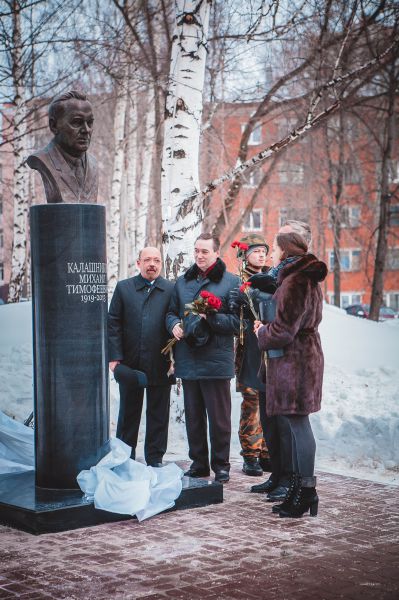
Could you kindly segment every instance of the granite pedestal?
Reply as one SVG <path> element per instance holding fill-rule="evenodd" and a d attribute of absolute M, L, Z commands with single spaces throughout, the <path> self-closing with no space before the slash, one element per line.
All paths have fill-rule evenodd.
<path fill-rule="evenodd" d="M 105 207 L 93 204 L 44 204 L 31 207 L 30 212 L 32 283 L 35 441 L 36 485 L 44 488 L 65 489 L 78 488 L 76 477 L 80 471 L 91 467 L 101 459 L 109 434 L 108 364 L 106 357 L 107 285 L 106 260 L 106 220 Z"/>
<path fill-rule="evenodd" d="M 47 533 L 64 531 L 111 522 L 131 519 L 131 515 L 123 515 L 95 509 L 92 500 L 88 500 L 79 490 L 59 490 L 38 488 L 35 484 L 35 478 L 34 471 L 24 473 L 4 475 L 0 476 L 0 523 L 37 535 Z M 202 479 L 195 479 L 183 477 L 183 489 L 172 510 L 200 507 L 223 502 L 223 486 L 219 483 Z"/>

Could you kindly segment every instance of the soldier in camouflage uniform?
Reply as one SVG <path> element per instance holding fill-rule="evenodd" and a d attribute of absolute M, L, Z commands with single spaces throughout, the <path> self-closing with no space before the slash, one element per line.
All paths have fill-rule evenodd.
<path fill-rule="evenodd" d="M 261 361 L 261 354 L 253 328 L 254 317 L 246 311 L 245 318 L 245 329 L 242 336 L 236 340 L 235 366 L 236 370 L 237 391 L 241 392 L 243 398 L 241 408 L 239 435 L 241 447 L 241 454 L 244 458 L 243 469 L 244 473 L 251 476 L 262 476 L 264 470 L 270 470 L 270 464 L 268 452 L 264 439 L 259 412 L 259 390 L 264 391 L 264 384 L 258 379 L 257 374 Z M 241 278 L 244 283 L 254 274 L 264 271 L 266 259 L 269 248 L 262 236 L 252 234 L 248 234 L 239 241 L 247 245 L 248 249 L 244 251 L 239 249 L 237 256 L 242 262 Z"/>

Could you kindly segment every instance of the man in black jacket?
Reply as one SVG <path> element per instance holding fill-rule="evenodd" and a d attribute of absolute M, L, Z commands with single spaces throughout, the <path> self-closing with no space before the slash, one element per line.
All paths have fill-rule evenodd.
<path fill-rule="evenodd" d="M 228 481 L 230 468 L 229 457 L 231 433 L 231 409 L 230 380 L 234 375 L 234 352 L 233 335 L 238 333 L 239 325 L 238 317 L 228 313 L 227 301 L 230 291 L 240 283 L 238 277 L 226 271 L 226 267 L 219 257 L 219 240 L 211 235 L 204 233 L 199 236 L 194 247 L 195 263 L 177 280 L 166 319 L 167 329 L 179 341 L 175 346 L 175 375 L 182 379 L 183 384 L 187 434 L 189 446 L 189 454 L 192 464 L 186 475 L 192 477 L 207 477 L 210 473 L 210 465 L 215 474 L 215 480 L 224 483 Z M 204 289 L 221 298 L 224 306 L 215 314 L 206 316 L 184 317 L 185 305 L 197 298 Z M 211 460 L 209 465 L 207 435 L 207 417 L 209 421 L 209 431 L 211 447 Z"/>
<path fill-rule="evenodd" d="M 170 381 L 168 377 L 168 361 L 161 353 L 161 349 L 167 344 L 168 335 L 165 325 L 165 317 L 173 290 L 174 284 L 160 276 L 162 265 L 161 254 L 157 248 L 147 247 L 141 251 L 137 263 L 141 274 L 117 283 L 109 309 L 108 319 L 109 363 L 112 372 L 119 363 L 134 369 L 144 372 L 148 381 L 146 391 L 147 405 L 146 414 L 145 459 L 148 465 L 157 467 L 162 466 L 162 459 L 167 447 L 170 395 Z M 120 408 L 116 436 L 133 448 L 131 455 L 135 459 L 135 455 L 143 401 L 144 388 L 133 388 L 120 382 Z"/>

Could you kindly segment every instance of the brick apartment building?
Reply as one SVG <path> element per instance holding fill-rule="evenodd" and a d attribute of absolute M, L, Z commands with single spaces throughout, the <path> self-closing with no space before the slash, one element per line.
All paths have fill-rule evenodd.
<path fill-rule="evenodd" d="M 230 270 L 235 271 L 237 266 L 234 252 L 229 244 L 246 232 L 262 233 L 271 246 L 276 231 L 285 220 L 295 218 L 310 222 L 313 234 L 312 251 L 329 264 L 330 272 L 324 285 L 326 301 L 333 302 L 333 236 L 329 215 L 330 192 L 328 182 L 331 165 L 327 160 L 322 127 L 282 154 L 267 184 L 262 190 L 249 215 L 241 222 L 242 215 L 270 162 L 266 162 L 248 176 L 228 217 L 228 225 L 221 233 L 223 256 Z M 347 123 L 345 175 L 341 207 L 342 230 L 341 239 L 341 307 L 356 303 L 368 303 L 370 299 L 378 203 L 378 159 L 364 129 L 353 119 Z M 201 149 L 201 180 L 203 185 L 235 165 L 241 132 L 257 105 L 248 103 L 226 103 L 219 105 L 212 118 L 211 126 L 204 133 Z M 0 297 L 6 298 L 10 271 L 13 209 L 12 196 L 12 171 L 13 159 L 10 146 L 6 144 L 0 148 Z M 399 200 L 395 197 L 391 206 L 389 247 L 384 284 L 386 306 L 399 310 Z M 111 176 L 112 152 L 109 133 L 112 126 L 112 112 L 106 109 L 103 118 L 97 118 L 91 151 L 97 156 L 100 168 L 99 200 L 109 197 L 109 184 Z M 283 137 L 296 126 L 295 115 L 276 115 L 254 131 L 249 141 L 250 156 Z M 214 192 L 204 226 L 208 230 L 222 209 L 226 186 Z M 392 190 L 399 184 L 399 151 L 397 160 L 392 163 L 391 176 Z M 46 127 L 36 136 L 35 147 L 44 145 L 50 137 Z M 43 202 L 44 195 L 36 174 L 36 202 Z M 334 116 L 328 125 L 334 127 Z M 398 130 L 395 143 L 398 152 Z M 332 159 L 337 148 L 331 148 Z M 7 118 L 7 108 L 2 115 Z"/>
<path fill-rule="evenodd" d="M 279 227 L 288 219 L 299 219 L 311 223 L 313 236 L 312 251 L 328 263 L 330 271 L 324 286 L 325 299 L 330 303 L 334 301 L 333 269 L 333 236 L 329 214 L 329 190 L 328 186 L 329 166 L 326 159 L 325 143 L 321 127 L 309 135 L 281 156 L 270 179 L 261 192 L 250 213 L 241 224 L 238 231 L 234 230 L 269 164 L 270 159 L 247 177 L 232 211 L 228 216 L 228 226 L 220 233 L 224 256 L 230 270 L 237 269 L 235 251 L 230 248 L 230 243 L 245 232 L 262 232 L 270 246 Z M 345 163 L 344 187 L 341 202 L 342 231 L 340 244 L 341 280 L 341 294 L 340 303 L 342 307 L 357 303 L 370 303 L 378 204 L 378 160 L 367 136 L 355 119 L 347 123 L 347 159 Z M 202 184 L 236 165 L 238 148 L 242 131 L 257 105 L 232 103 L 219 106 L 212 120 L 212 127 L 205 143 L 206 153 L 204 157 Z M 399 198 L 397 194 L 391 205 L 389 247 L 384 283 L 385 304 L 399 310 Z M 254 130 L 249 140 L 249 157 L 284 137 L 295 128 L 297 118 L 285 115 L 273 117 L 266 123 Z M 210 203 L 208 223 L 212 224 L 222 209 L 224 188 L 216 193 Z M 399 159 L 391 164 L 391 188 L 396 190 L 399 182 Z M 329 127 L 334 127 L 334 117 L 330 117 Z M 395 143 L 398 152 L 398 128 Z"/>

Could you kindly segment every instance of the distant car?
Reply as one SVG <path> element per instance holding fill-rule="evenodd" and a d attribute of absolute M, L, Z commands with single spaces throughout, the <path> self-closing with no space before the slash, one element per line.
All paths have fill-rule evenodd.
<path fill-rule="evenodd" d="M 4 305 L 5 303 L 3 299 L 1 297 L 0 299 L 0 305 Z"/>
<path fill-rule="evenodd" d="M 363 305 L 359 304 L 349 306 L 345 309 L 348 314 L 362 318 L 368 318 L 370 311 L 370 305 L 366 304 Z M 389 307 L 381 306 L 379 314 L 379 320 L 383 321 L 387 319 L 391 319 L 398 318 L 398 313 Z"/>

